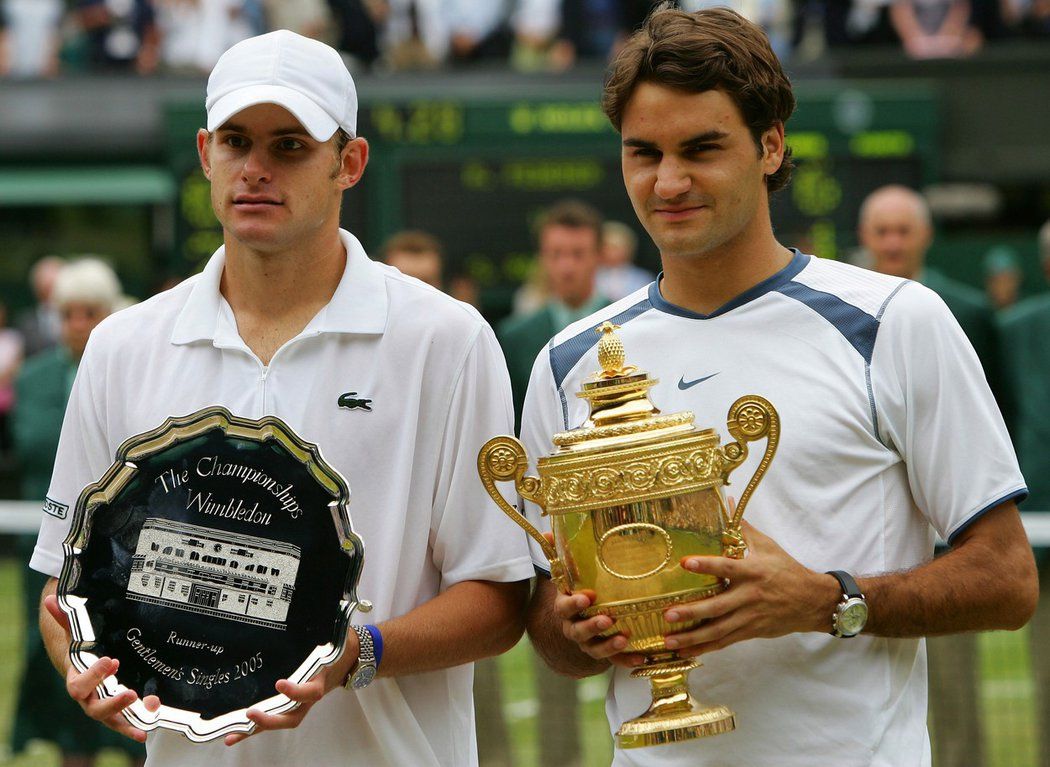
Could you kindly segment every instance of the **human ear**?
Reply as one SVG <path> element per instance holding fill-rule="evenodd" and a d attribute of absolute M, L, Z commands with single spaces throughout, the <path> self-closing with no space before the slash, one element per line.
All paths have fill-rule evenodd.
<path fill-rule="evenodd" d="M 783 122 L 776 122 L 762 134 L 761 141 L 763 170 L 765 175 L 771 175 L 779 169 L 783 161 L 785 150 L 785 138 Z"/>
<path fill-rule="evenodd" d="M 211 172 L 209 155 L 211 140 L 211 134 L 203 128 L 198 130 L 197 139 L 197 148 L 201 166 L 206 179 L 211 180 Z"/>
<path fill-rule="evenodd" d="M 340 165 L 336 179 L 341 188 L 345 190 L 356 185 L 362 177 L 369 158 L 369 146 L 367 140 L 361 137 L 357 137 L 348 142 L 342 151 L 340 158 Z"/>

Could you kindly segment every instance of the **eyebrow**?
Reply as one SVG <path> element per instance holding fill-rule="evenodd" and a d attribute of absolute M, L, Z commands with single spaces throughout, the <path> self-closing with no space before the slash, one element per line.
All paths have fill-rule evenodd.
<path fill-rule="evenodd" d="M 727 138 L 729 134 L 723 131 L 717 130 L 711 130 L 694 136 L 680 142 L 679 147 L 686 148 L 692 146 L 711 143 Z M 657 145 L 653 142 L 635 138 L 628 138 L 623 140 L 623 146 L 627 147 L 647 149 L 656 149 Z"/>

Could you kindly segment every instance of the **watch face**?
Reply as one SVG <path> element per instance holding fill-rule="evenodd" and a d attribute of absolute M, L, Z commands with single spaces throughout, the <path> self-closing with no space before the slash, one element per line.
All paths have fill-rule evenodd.
<path fill-rule="evenodd" d="M 352 681 L 352 687 L 355 689 L 361 689 L 368 685 L 375 678 L 376 670 L 374 666 L 362 666 L 354 675 Z"/>
<path fill-rule="evenodd" d="M 866 603 L 861 600 L 851 600 L 839 614 L 837 623 L 837 627 L 840 633 L 847 636 L 851 636 L 859 633 L 865 625 L 868 614 L 868 609 Z"/>

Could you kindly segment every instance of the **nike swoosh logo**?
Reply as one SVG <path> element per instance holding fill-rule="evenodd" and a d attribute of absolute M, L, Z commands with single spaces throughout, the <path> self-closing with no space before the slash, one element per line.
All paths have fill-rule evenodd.
<path fill-rule="evenodd" d="M 678 383 L 678 388 L 684 391 L 719 374 L 715 373 L 710 375 L 686 382 L 683 376 Z"/>

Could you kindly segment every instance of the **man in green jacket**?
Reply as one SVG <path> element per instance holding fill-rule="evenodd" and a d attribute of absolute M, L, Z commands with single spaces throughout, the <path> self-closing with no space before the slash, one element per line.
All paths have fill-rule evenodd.
<path fill-rule="evenodd" d="M 542 307 L 532 313 L 508 318 L 499 326 L 497 334 L 505 355 L 511 379 L 515 407 L 516 422 L 520 424 L 521 410 L 532 367 L 537 355 L 553 336 L 570 324 L 607 305 L 609 301 L 597 292 L 596 279 L 601 262 L 602 218 L 594 208 L 578 200 L 563 200 L 540 215 L 537 226 L 538 266 L 546 281 L 548 300 Z"/>

